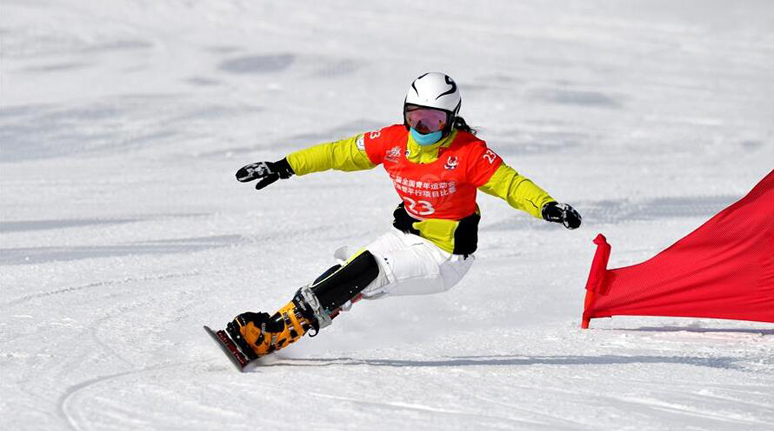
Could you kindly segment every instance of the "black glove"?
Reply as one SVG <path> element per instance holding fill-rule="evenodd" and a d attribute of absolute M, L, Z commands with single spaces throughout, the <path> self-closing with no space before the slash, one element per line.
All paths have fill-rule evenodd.
<path fill-rule="evenodd" d="M 580 227 L 582 218 L 580 214 L 573 208 L 569 204 L 559 203 L 552 201 L 545 204 L 542 209 L 542 218 L 550 222 L 561 223 L 568 229 L 575 229 Z"/>
<path fill-rule="evenodd" d="M 241 182 L 248 182 L 256 179 L 260 179 L 255 188 L 259 190 L 275 182 L 279 179 L 286 179 L 294 175 L 294 171 L 285 158 L 276 162 L 259 162 L 247 165 L 239 169 L 236 174 L 236 179 Z"/>

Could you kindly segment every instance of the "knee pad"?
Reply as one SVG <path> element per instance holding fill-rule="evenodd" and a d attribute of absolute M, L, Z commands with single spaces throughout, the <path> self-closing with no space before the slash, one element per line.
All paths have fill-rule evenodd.
<path fill-rule="evenodd" d="M 343 266 L 335 266 L 331 268 L 318 278 L 313 285 L 302 287 L 295 295 L 293 302 L 300 313 L 309 320 L 315 332 L 309 336 L 314 336 L 320 329 L 330 325 L 333 318 L 344 304 L 353 299 L 379 275 L 379 268 L 375 258 L 370 252 L 366 250 L 351 260 Z"/>
<path fill-rule="evenodd" d="M 312 285 L 315 285 L 319 283 L 340 269 L 342 266 L 341 264 L 337 264 L 331 267 L 322 274 L 315 279 Z"/>
<path fill-rule="evenodd" d="M 319 301 L 322 308 L 329 313 L 334 311 L 356 296 L 379 275 L 379 267 L 375 258 L 369 251 L 365 250 L 343 266 L 337 269 L 332 268 L 324 274 L 311 286 L 311 290 Z"/>

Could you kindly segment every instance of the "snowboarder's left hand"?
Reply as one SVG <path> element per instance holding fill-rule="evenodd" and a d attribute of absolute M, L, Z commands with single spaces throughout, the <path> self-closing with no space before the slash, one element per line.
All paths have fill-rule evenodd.
<path fill-rule="evenodd" d="M 241 182 L 248 182 L 257 179 L 261 180 L 255 185 L 256 190 L 260 190 L 280 179 L 286 179 L 294 175 L 294 171 L 285 157 L 281 160 L 276 162 L 258 162 L 247 165 L 239 169 L 236 174 L 236 179 Z"/>
<path fill-rule="evenodd" d="M 568 229 L 575 229 L 580 227 L 582 218 L 580 214 L 571 206 L 568 204 L 552 201 L 544 205 L 542 209 L 542 218 L 550 222 L 561 223 Z"/>

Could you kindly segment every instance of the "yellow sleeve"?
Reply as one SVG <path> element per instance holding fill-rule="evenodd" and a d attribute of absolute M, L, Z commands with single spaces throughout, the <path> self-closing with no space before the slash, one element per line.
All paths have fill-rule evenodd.
<path fill-rule="evenodd" d="M 537 218 L 542 219 L 541 209 L 546 203 L 554 200 L 549 194 L 536 185 L 529 179 L 521 175 L 512 168 L 504 163 L 502 163 L 486 184 L 478 188 L 483 192 L 506 200 L 511 207 L 527 212 Z"/>
<path fill-rule="evenodd" d="M 358 143 L 362 141 L 362 135 L 357 135 L 350 138 L 318 145 L 286 155 L 287 159 L 295 174 L 300 176 L 316 172 L 321 172 L 331 169 L 343 171 L 353 171 L 370 169 L 376 166 L 369 159 L 364 149 L 358 148 Z"/>

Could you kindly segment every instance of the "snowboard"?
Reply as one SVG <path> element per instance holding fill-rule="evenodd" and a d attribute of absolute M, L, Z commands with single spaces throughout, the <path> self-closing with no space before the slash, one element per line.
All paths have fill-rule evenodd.
<path fill-rule="evenodd" d="M 217 344 L 233 365 L 241 372 L 246 372 L 252 370 L 259 364 L 258 359 L 252 352 L 245 354 L 236 344 L 227 333 L 225 330 L 213 330 L 204 324 L 203 328 Z"/>

